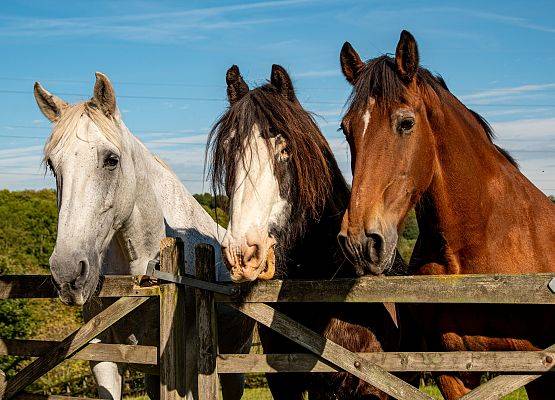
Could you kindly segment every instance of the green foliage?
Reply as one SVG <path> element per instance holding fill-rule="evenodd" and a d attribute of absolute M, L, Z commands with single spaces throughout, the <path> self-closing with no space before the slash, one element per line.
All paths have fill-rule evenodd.
<path fill-rule="evenodd" d="M 0 273 L 47 273 L 48 260 L 55 244 L 57 219 L 56 196 L 55 192 L 51 190 L 11 192 L 3 189 L 0 193 Z"/>
<path fill-rule="evenodd" d="M 229 203 L 227 197 L 222 195 L 213 196 L 209 193 L 202 194 L 194 194 L 193 197 L 198 201 L 209 215 L 220 225 L 227 228 L 229 220 L 227 212 Z"/>
<path fill-rule="evenodd" d="M 407 216 L 404 222 L 404 228 L 402 233 L 399 238 L 398 245 L 398 249 L 405 262 L 409 262 L 415 244 L 418 237 L 419 232 L 415 212 L 414 210 L 411 210 Z"/>

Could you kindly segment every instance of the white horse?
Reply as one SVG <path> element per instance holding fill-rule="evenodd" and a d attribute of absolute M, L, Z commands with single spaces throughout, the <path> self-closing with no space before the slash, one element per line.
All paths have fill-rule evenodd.
<path fill-rule="evenodd" d="M 166 164 L 149 152 L 146 148 L 126 127 L 117 108 L 115 94 L 111 83 L 105 75 L 97 72 L 93 98 L 80 104 L 71 105 L 48 92 L 37 82 L 34 88 L 35 98 L 42 113 L 55 125 L 45 146 L 44 159 L 56 178 L 59 217 L 56 245 L 50 260 L 51 272 L 62 303 L 84 305 L 86 320 L 110 304 L 109 300 L 92 297 L 102 274 L 136 275 L 145 273 L 148 261 L 158 257 L 160 240 L 166 236 L 180 236 L 185 244 L 185 258 L 189 274 L 194 272 L 194 246 L 198 243 L 211 243 L 216 249 L 218 280 L 229 281 L 229 275 L 222 262 L 219 239 L 226 231 L 217 225 L 196 201 Z M 100 337 L 101 342 L 156 345 L 157 308 L 152 301 L 131 314 Z M 221 308 L 219 316 L 220 332 L 242 332 L 242 336 L 220 335 L 220 350 L 233 353 L 249 352 L 253 324 L 236 312 Z M 91 362 L 91 367 L 99 388 L 100 398 L 121 399 L 123 365 L 110 362 Z M 224 376 L 221 384 L 225 399 L 240 399 L 243 389 L 243 376 Z M 151 398 L 158 396 L 157 377 L 148 377 L 147 386 Z M 195 398 L 196 386 L 188 376 L 187 398 Z M 198 335 L 192 334 L 185 343 L 192 343 Z"/>

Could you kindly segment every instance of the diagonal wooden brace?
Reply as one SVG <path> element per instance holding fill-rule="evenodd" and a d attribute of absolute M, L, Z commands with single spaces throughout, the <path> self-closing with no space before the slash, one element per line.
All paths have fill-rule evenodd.
<path fill-rule="evenodd" d="M 50 351 L 49 354 L 35 360 L 19 372 L 18 372 L 14 378 L 8 381 L 2 399 L 9 399 L 30 384 L 66 359 L 70 357 L 85 346 L 93 339 L 109 327 L 133 310 L 146 301 L 149 297 L 125 297 L 119 299 L 94 317 L 77 330 L 67 337 Z"/>
<path fill-rule="evenodd" d="M 264 303 L 244 303 L 242 304 L 229 304 L 233 307 L 266 326 L 290 339 L 324 359 L 370 384 L 399 400 L 434 400 L 430 396 L 420 391 L 416 388 L 352 352 L 316 333 Z"/>
<path fill-rule="evenodd" d="M 524 375 L 520 374 L 518 375 L 500 375 L 494 378 L 474 389 L 459 399 L 462 400 L 495 400 L 500 399 L 505 395 L 509 394 L 528 383 L 542 376 L 544 374 L 534 374 Z M 547 351 L 555 351 L 555 345 L 553 345 L 544 350 Z"/>

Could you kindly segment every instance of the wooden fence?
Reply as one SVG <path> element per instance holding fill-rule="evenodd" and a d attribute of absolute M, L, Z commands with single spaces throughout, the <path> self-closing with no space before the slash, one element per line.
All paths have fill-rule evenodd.
<path fill-rule="evenodd" d="M 14 398 L 36 400 L 44 399 L 61 400 L 71 398 L 66 396 L 43 396 L 23 392 L 26 387 L 66 359 L 121 362 L 133 364 L 148 373 L 160 375 L 160 400 L 181 398 L 184 392 L 182 375 L 185 369 L 185 349 L 184 336 L 186 327 L 183 316 L 186 308 L 184 290 L 171 283 L 155 284 L 144 277 L 120 276 L 104 276 L 97 294 L 100 297 L 117 297 L 116 301 L 62 341 L 16 340 L 0 340 L 0 355 L 11 355 L 37 358 L 27 365 L 11 379 L 6 382 L 4 374 L 0 372 L 0 399 Z M 159 346 L 150 346 L 97 343 L 89 342 L 150 298 L 159 298 Z M 56 298 L 57 294 L 49 275 L 25 275 L 13 276 L 5 275 L 0 277 L 0 299 L 31 298 Z M 183 256 L 183 243 L 173 238 L 166 238 L 161 242 L 160 257 L 160 270 L 178 275 L 184 267 Z"/>
<path fill-rule="evenodd" d="M 102 361 L 124 362 L 143 366 L 148 372 L 160 374 L 160 396 L 162 400 L 182 398 L 186 376 L 196 375 L 199 400 L 217 400 L 219 387 L 218 373 L 262 373 L 347 371 L 400 400 L 431 398 L 390 373 L 408 371 L 455 371 L 474 372 L 489 371 L 502 373 L 464 396 L 465 400 L 498 399 L 551 370 L 555 364 L 555 345 L 538 352 L 410 352 L 354 353 L 328 340 L 274 309 L 270 304 L 280 302 L 363 302 L 442 303 L 533 304 L 555 304 L 555 295 L 547 288 L 555 274 L 536 274 L 532 275 L 483 275 L 408 277 L 373 277 L 328 281 L 269 281 L 238 287 L 232 297 L 195 288 L 196 302 L 185 301 L 188 292 L 172 283 L 154 282 L 146 277 L 106 276 L 98 292 L 99 297 L 120 297 L 114 303 L 61 342 L 18 340 L 0 340 L 0 355 L 14 355 L 38 357 L 9 381 L 3 382 L 0 373 L 0 398 L 40 398 L 23 392 L 26 386 L 67 358 Z M 258 322 L 289 338 L 309 351 L 305 354 L 217 354 L 215 302 L 227 303 Z M 160 346 L 149 346 L 90 343 L 93 338 L 151 297 L 158 297 L 160 306 Z M 48 276 L 0 276 L 0 299 L 15 298 L 51 298 L 57 296 Z M 160 271 L 182 274 L 184 267 L 182 242 L 167 237 L 161 242 Z M 196 247 L 196 273 L 198 278 L 213 282 L 215 277 L 214 250 L 209 244 Z M 199 337 L 198 349 L 187 349 L 184 342 L 186 331 L 194 326 L 194 314 Z M 198 353 L 198 364 L 192 365 L 185 356 L 186 350 Z M 53 399 L 64 399 L 59 396 L 48 396 Z"/>

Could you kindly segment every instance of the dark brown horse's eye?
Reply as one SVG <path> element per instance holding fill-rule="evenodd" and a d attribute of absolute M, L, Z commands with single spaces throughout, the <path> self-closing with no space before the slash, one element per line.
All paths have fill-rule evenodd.
<path fill-rule="evenodd" d="M 397 125 L 397 130 L 399 134 L 409 134 L 413 127 L 414 127 L 415 121 L 413 118 L 407 118 L 400 120 Z"/>

